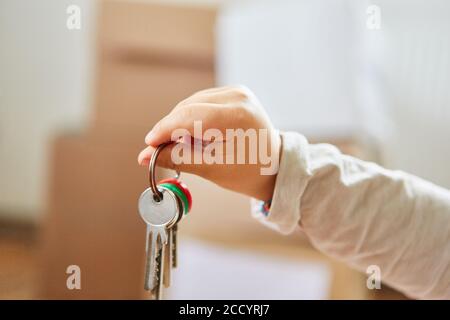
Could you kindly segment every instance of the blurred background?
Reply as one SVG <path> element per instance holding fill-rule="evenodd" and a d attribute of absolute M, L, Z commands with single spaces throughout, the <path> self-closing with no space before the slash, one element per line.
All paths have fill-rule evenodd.
<path fill-rule="evenodd" d="M 349 0 L 256 0 L 252 1 L 198 0 L 159 1 L 103 0 L 0 0 L 0 299 L 55 298 L 60 299 L 133 299 L 148 298 L 143 289 L 145 230 L 136 208 L 138 195 L 147 187 L 147 171 L 137 165 L 136 158 L 148 130 L 179 101 L 198 90 L 223 84 L 244 84 L 256 92 L 278 129 L 300 131 L 311 141 L 333 143 L 346 153 L 415 174 L 450 189 L 450 128 L 450 2 L 443 0 L 393 0 L 371 1 Z M 281 236 L 251 220 L 247 198 L 221 189 L 193 176 L 182 175 L 194 195 L 194 205 L 191 215 L 180 224 L 180 263 L 166 298 L 217 299 L 357 299 L 404 298 L 384 285 L 381 290 L 367 290 L 367 275 L 353 270 L 316 251 L 301 233 Z M 81 290 L 69 290 L 66 284 L 70 264 L 81 268 Z M 71 24 L 79 9 L 79 26 Z M 161 176 L 173 174 L 161 170 Z"/>

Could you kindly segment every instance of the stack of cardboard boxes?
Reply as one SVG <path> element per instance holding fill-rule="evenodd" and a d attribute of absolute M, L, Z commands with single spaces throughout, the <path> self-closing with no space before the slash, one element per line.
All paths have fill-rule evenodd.
<path fill-rule="evenodd" d="M 194 92 L 214 85 L 214 72 L 213 68 L 214 50 L 213 28 L 215 19 L 215 11 L 211 9 L 150 5 L 143 3 L 123 1 L 101 1 L 98 27 L 97 70 L 96 74 L 95 103 L 92 122 L 86 133 L 75 135 L 59 135 L 54 141 L 51 160 L 51 166 L 49 210 L 45 220 L 41 261 L 43 298 L 139 298 L 143 296 L 144 224 L 136 212 L 137 197 L 148 186 L 146 170 L 137 165 L 137 154 L 144 146 L 144 137 L 147 131 L 179 101 Z M 83 275 L 82 290 L 68 290 L 66 284 L 67 277 L 66 270 L 69 265 L 79 265 Z"/>

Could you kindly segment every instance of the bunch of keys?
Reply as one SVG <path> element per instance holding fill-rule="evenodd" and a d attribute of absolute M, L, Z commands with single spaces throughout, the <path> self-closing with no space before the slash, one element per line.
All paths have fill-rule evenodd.
<path fill-rule="evenodd" d="M 141 194 L 138 204 L 139 212 L 147 226 L 146 237 L 146 263 L 144 289 L 151 292 L 152 296 L 158 300 L 162 298 L 162 292 L 163 286 L 167 288 L 170 284 L 171 280 L 171 269 L 177 267 L 177 241 L 178 223 L 190 210 L 192 206 L 192 197 L 186 185 L 179 180 L 180 175 L 178 171 L 174 178 L 165 179 L 156 184 L 155 181 L 155 169 L 157 157 L 163 148 L 170 143 L 166 143 L 159 146 L 154 152 L 150 161 L 149 170 L 149 177 L 150 187 Z"/>

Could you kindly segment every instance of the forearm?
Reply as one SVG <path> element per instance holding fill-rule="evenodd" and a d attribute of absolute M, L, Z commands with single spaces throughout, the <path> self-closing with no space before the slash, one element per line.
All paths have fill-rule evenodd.
<path fill-rule="evenodd" d="M 283 232 L 289 232 L 299 224 L 314 246 L 329 255 L 337 258 L 360 270 L 365 270 L 370 265 L 380 266 L 383 281 L 413 297 L 422 298 L 450 298 L 450 192 L 420 179 L 402 172 L 386 170 L 374 164 L 343 155 L 335 148 L 329 145 L 309 145 L 301 135 L 289 133 L 283 135 L 283 145 L 279 175 L 276 183 L 271 211 L 268 217 L 262 219 Z"/>

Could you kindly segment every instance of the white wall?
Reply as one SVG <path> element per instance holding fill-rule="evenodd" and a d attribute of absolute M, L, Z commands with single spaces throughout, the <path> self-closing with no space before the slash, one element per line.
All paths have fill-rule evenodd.
<path fill-rule="evenodd" d="M 382 10 L 382 32 L 384 40 L 383 56 L 374 57 L 374 64 L 380 69 L 377 78 L 385 94 L 388 105 L 387 114 L 392 130 L 385 135 L 380 132 L 384 149 L 384 160 L 388 167 L 400 169 L 413 173 L 450 189 L 450 89 L 450 2 L 446 0 L 382 0 L 377 2 Z M 379 127 L 379 123 L 373 122 L 372 127 Z"/>
<path fill-rule="evenodd" d="M 257 94 L 278 128 L 300 131 L 311 136 L 334 136 L 348 133 L 363 132 L 379 143 L 383 164 L 388 167 L 408 171 L 450 189 L 450 89 L 450 2 L 446 0 L 376 0 L 372 1 L 350 0 L 286 0 L 282 1 L 262 0 L 251 0 L 243 7 L 239 2 L 229 6 L 222 13 L 218 29 L 219 41 L 218 76 L 221 83 L 243 83 L 251 87 Z M 367 16 L 366 8 L 373 4 L 378 5 L 381 11 L 381 30 L 369 30 L 366 26 Z"/>
<path fill-rule="evenodd" d="M 38 1 L 20 0 L 1 0 L 0 5 L 0 164 L 0 213 L 14 214 L 18 217 L 33 218 L 44 208 L 45 184 L 49 136 L 58 128 L 79 127 L 85 123 L 90 102 L 90 88 L 92 53 L 90 44 L 93 39 L 94 31 L 93 17 L 95 1 L 87 0 L 42 0 Z M 78 4 L 82 10 L 82 30 L 71 31 L 66 28 L 66 9 L 69 4 Z"/>
<path fill-rule="evenodd" d="M 252 0 L 243 4 L 238 2 L 225 6 L 220 16 L 218 27 L 218 82 L 223 84 L 242 83 L 250 87 L 260 99 L 274 123 L 280 129 L 299 131 L 306 134 L 326 136 L 335 135 L 351 135 L 357 128 L 357 111 L 354 101 L 353 81 L 356 69 L 355 47 L 359 40 L 355 31 L 358 27 L 352 16 L 350 1 L 344 0 L 327 1 L 323 0 L 286 0 L 282 1 L 264 0 Z"/>

